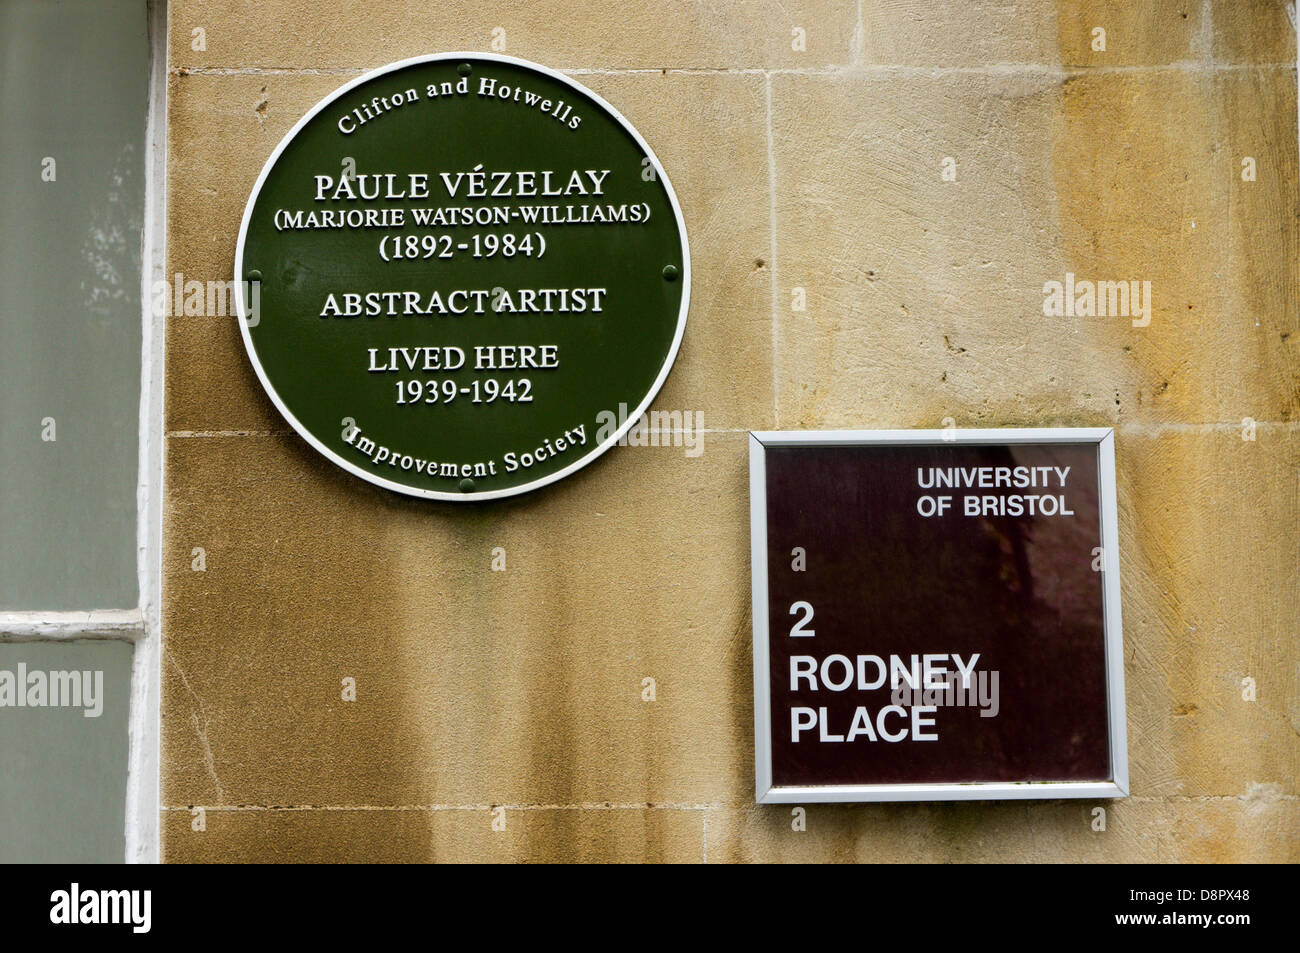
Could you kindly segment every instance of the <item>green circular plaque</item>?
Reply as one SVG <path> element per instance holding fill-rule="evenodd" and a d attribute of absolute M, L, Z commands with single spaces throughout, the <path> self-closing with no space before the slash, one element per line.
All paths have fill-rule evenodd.
<path fill-rule="evenodd" d="M 446 500 L 493 499 L 521 493 L 563 478 L 604 452 L 637 422 L 663 384 L 681 344 L 689 302 L 690 260 L 679 204 L 657 158 L 631 125 L 603 99 L 563 75 L 516 58 L 455 52 L 401 61 L 357 78 L 315 106 L 282 140 L 263 169 L 245 209 L 236 256 L 237 299 L 242 334 L 252 365 L 271 399 L 298 433 L 332 461 L 372 483 L 406 494 Z"/>

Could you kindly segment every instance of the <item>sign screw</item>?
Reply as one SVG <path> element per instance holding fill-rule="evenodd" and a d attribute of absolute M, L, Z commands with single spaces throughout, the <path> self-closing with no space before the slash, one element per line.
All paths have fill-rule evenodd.
<path fill-rule="evenodd" d="M 457 69 L 460 76 L 469 76 L 472 72 L 472 66 L 468 63 L 461 63 Z"/>
<path fill-rule="evenodd" d="M 464 478 L 459 482 L 458 487 L 462 492 L 470 492 L 474 490 L 475 486 L 474 480 L 469 478 Z"/>
<path fill-rule="evenodd" d="M 261 281 L 263 276 L 261 271 L 256 269 L 248 271 L 248 280 L 253 281 Z"/>
<path fill-rule="evenodd" d="M 677 267 L 672 264 L 665 266 L 662 273 L 665 280 L 671 282 L 676 281 L 679 273 Z"/>

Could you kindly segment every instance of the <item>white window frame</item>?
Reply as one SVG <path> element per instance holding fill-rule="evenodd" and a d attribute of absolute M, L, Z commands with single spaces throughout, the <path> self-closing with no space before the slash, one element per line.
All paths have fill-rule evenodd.
<path fill-rule="evenodd" d="M 0 643 L 117 640 L 133 645 L 128 724 L 129 735 L 125 811 L 125 863 L 157 863 L 160 858 L 159 828 L 160 784 L 161 547 L 164 341 L 165 319 L 152 313 L 152 287 L 165 276 L 165 171 L 167 47 L 167 14 L 165 0 L 147 0 L 150 64 L 145 140 L 144 196 L 141 273 L 142 350 L 138 456 L 136 549 L 139 608 L 123 610 L 52 611 L 34 610 L 0 612 Z"/>
<path fill-rule="evenodd" d="M 1129 794 L 1115 471 L 1114 432 L 1109 428 L 1010 428 L 992 429 L 816 431 L 750 432 L 750 499 L 756 802 L 762 804 L 853 802 L 1085 798 L 1124 798 Z M 1103 610 L 1111 780 L 1098 782 L 985 782 L 805 786 L 774 786 L 772 776 L 769 618 L 768 613 L 767 512 L 765 451 L 767 447 L 1050 444 L 1054 443 L 1095 443 L 1098 448 L 1098 473 L 1103 585 Z"/>

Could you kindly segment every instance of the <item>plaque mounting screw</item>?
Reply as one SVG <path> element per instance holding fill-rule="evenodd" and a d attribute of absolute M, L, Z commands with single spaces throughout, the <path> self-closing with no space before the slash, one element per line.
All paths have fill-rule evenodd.
<path fill-rule="evenodd" d="M 261 271 L 256 269 L 248 271 L 248 280 L 253 281 L 261 281 L 263 276 Z"/>
<path fill-rule="evenodd" d="M 676 281 L 679 273 L 677 267 L 672 264 L 665 266 L 662 273 L 665 280 L 671 282 Z"/>
<path fill-rule="evenodd" d="M 459 482 L 458 487 L 462 492 L 470 492 L 474 490 L 475 486 L 474 480 L 469 478 L 464 478 Z"/>
<path fill-rule="evenodd" d="M 468 63 L 461 63 L 457 69 L 459 75 L 464 76 L 470 75 L 472 71 L 472 66 Z"/>

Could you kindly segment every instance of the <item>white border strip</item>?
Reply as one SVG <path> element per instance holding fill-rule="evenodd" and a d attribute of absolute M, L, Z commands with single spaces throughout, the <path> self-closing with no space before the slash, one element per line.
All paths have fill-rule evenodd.
<path fill-rule="evenodd" d="M 63 611 L 51 612 L 40 610 L 29 610 L 0 612 L 0 642 L 37 641 L 62 641 L 93 638 L 138 642 L 143 638 L 144 624 L 142 613 L 137 609 L 114 610 Z"/>
<path fill-rule="evenodd" d="M 1115 477 L 1114 432 L 1109 428 L 1011 428 L 956 430 L 769 431 L 750 433 L 750 509 L 752 582 L 755 749 L 755 797 L 759 804 L 790 803 L 1090 798 L 1097 799 L 1128 797 L 1129 789 Z M 765 450 L 766 446 L 801 447 L 821 446 L 999 444 L 1097 443 L 1098 447 L 1098 478 L 1103 581 L 1103 617 L 1107 678 L 1108 722 L 1112 780 L 1101 782 L 982 782 L 873 785 L 777 786 L 772 785 L 771 724 Z"/>
<path fill-rule="evenodd" d="M 755 735 L 756 796 L 761 804 L 772 788 L 771 762 L 770 685 L 769 653 L 768 580 L 765 452 L 757 434 L 750 432 L 750 520 L 751 544 L 751 586 L 753 631 L 753 688 Z"/>
<path fill-rule="evenodd" d="M 160 794 L 161 522 L 163 492 L 164 394 L 163 387 L 165 318 L 152 313 L 152 285 L 165 277 L 166 218 L 165 214 L 168 39 L 166 0 L 149 0 L 147 9 L 150 49 L 148 111 L 146 123 L 144 226 L 142 241 L 142 317 L 143 325 L 137 537 L 137 560 L 142 633 L 135 643 L 132 666 L 125 827 L 125 860 L 129 863 L 155 863 L 159 861 Z"/>
<path fill-rule="evenodd" d="M 308 111 L 277 145 L 261 171 L 248 200 L 241 223 L 235 258 L 235 295 L 241 333 L 251 363 L 268 396 L 295 431 L 326 458 L 351 473 L 371 483 L 405 495 L 455 502 L 485 501 L 518 495 L 556 482 L 595 460 L 624 436 L 637 423 L 660 391 L 677 357 L 684 334 L 691 292 L 690 250 L 684 220 L 678 199 L 661 162 L 645 140 L 620 112 L 599 95 L 564 74 L 524 59 L 491 53 L 458 51 L 407 58 L 363 74 L 329 94 Z M 681 302 L 675 335 L 659 373 L 640 405 L 614 433 L 584 456 L 555 473 L 512 488 L 479 492 L 459 493 L 422 489 L 387 480 L 361 468 L 323 444 L 288 410 L 266 374 L 253 345 L 244 297 L 244 255 L 247 232 L 261 189 L 282 152 L 308 122 L 347 92 L 390 72 L 425 63 L 467 59 L 503 63 L 538 72 L 568 86 L 597 104 L 616 120 L 649 158 L 672 206 L 683 253 Z"/>

